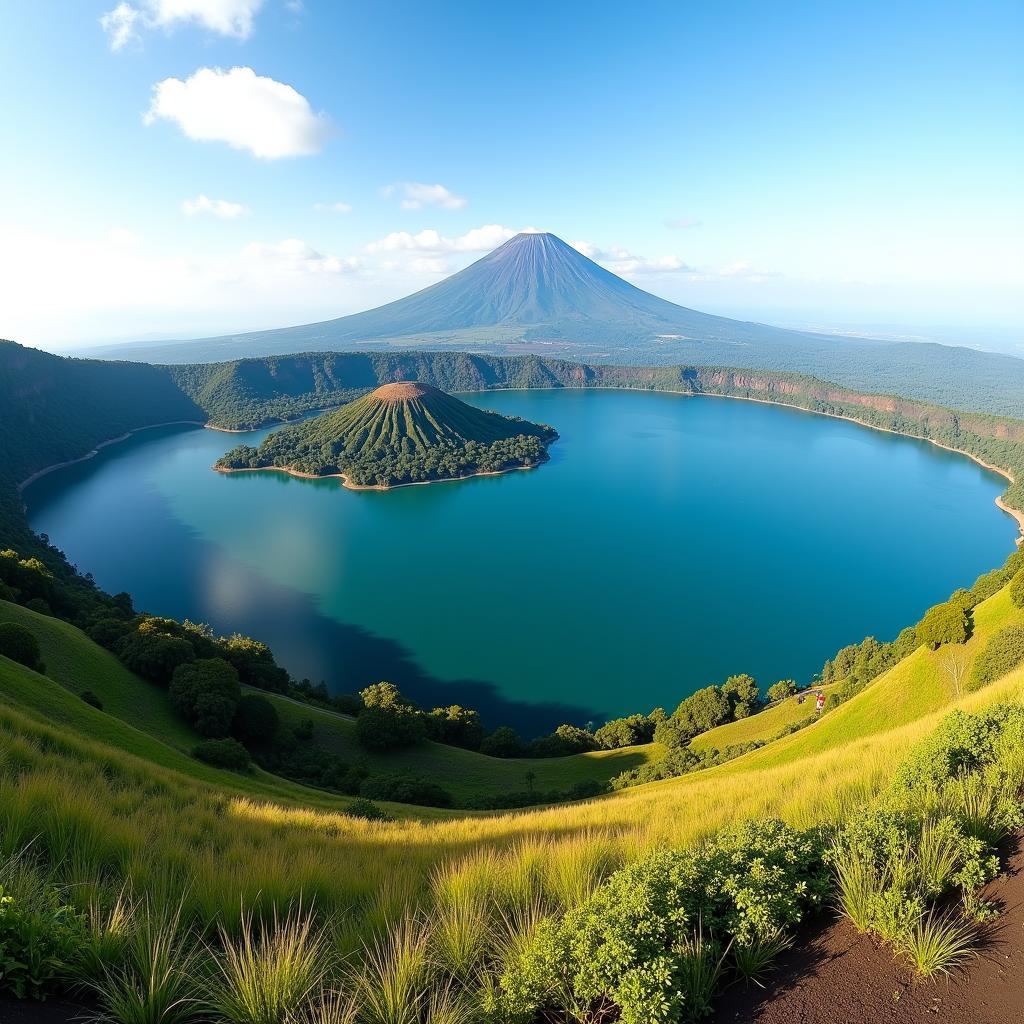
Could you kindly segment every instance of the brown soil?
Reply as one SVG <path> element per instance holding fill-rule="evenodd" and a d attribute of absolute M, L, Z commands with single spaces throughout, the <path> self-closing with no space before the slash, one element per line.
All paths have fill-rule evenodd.
<path fill-rule="evenodd" d="M 860 933 L 846 920 L 825 923 L 782 957 L 766 988 L 735 988 L 722 996 L 715 1017 L 716 1024 L 918 1024 L 940 1021 L 944 1024 L 1012 1024 L 1024 1020 L 1024 855 L 1019 841 L 1006 851 L 1005 873 L 987 886 L 983 897 L 994 902 L 1003 913 L 985 932 L 981 952 L 962 972 L 934 981 L 917 980 L 903 962 L 895 960 L 891 949 Z"/>
<path fill-rule="evenodd" d="M 428 393 L 428 386 L 414 382 L 402 382 L 383 385 L 370 393 L 369 398 L 387 402 L 397 402 L 416 399 L 422 397 Z"/>

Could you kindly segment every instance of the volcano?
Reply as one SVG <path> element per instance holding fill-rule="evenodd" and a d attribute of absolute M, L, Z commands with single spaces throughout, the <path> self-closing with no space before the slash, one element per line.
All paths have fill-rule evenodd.
<path fill-rule="evenodd" d="M 672 342 L 718 343 L 733 347 L 817 337 L 694 311 L 643 291 L 597 264 L 551 233 L 520 233 L 474 263 L 440 282 L 404 298 L 370 310 L 321 323 L 186 342 L 137 343 L 96 350 L 89 354 L 172 362 L 207 361 L 311 351 L 348 350 L 364 346 L 431 347 L 516 352 L 535 350 L 567 354 L 601 350 L 603 355 L 670 348 Z M 818 343 L 830 344 L 831 339 L 818 338 Z"/>
<path fill-rule="evenodd" d="M 223 471 L 278 469 L 302 476 L 342 476 L 347 486 L 382 489 L 403 484 L 445 480 L 535 466 L 547 458 L 546 446 L 558 436 L 552 427 L 476 408 L 428 384 L 416 382 L 389 383 L 336 410 L 271 433 L 258 448 L 242 445 L 225 454 L 213 468 Z"/>

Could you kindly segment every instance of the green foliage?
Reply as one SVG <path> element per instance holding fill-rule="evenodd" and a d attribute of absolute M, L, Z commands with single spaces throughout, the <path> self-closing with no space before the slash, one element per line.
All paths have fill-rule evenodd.
<path fill-rule="evenodd" d="M 246 746 L 258 746 L 268 743 L 275 738 L 280 722 L 276 708 L 266 697 L 256 694 L 248 694 L 241 697 L 238 702 L 231 727 L 232 733 Z"/>
<path fill-rule="evenodd" d="M 972 689 L 978 689 L 1000 678 L 1019 666 L 1024 662 L 1024 626 L 1007 626 L 991 636 L 982 650 L 977 656 L 971 670 L 970 683 Z"/>
<path fill-rule="evenodd" d="M 647 743 L 653 741 L 656 722 L 652 715 L 634 714 L 629 716 L 611 720 L 596 730 L 594 736 L 600 749 L 618 749 L 624 747 Z"/>
<path fill-rule="evenodd" d="M 694 736 L 707 731 L 731 719 L 734 713 L 734 706 L 731 696 L 736 696 L 737 691 L 733 690 L 728 693 L 722 687 L 709 686 L 696 692 L 681 702 L 671 716 L 657 723 L 654 736 L 655 741 L 671 748 L 685 746 Z M 754 681 L 747 676 L 732 678 L 738 681 L 735 685 L 743 688 L 744 693 L 749 694 L 745 680 Z M 756 694 L 756 683 L 753 690 Z"/>
<path fill-rule="evenodd" d="M 551 734 L 537 738 L 529 744 L 526 752 L 528 756 L 541 758 L 569 756 L 598 749 L 599 745 L 593 733 L 585 729 L 569 724 L 564 724 L 557 727 Z"/>
<path fill-rule="evenodd" d="M 1011 600 L 1015 606 L 1019 608 L 1024 607 L 1024 567 L 1015 573 L 1010 582 L 1009 587 L 1009 592 Z"/>
<path fill-rule="evenodd" d="M 185 663 L 175 669 L 169 688 L 169 696 L 172 704 L 193 726 L 200 735 L 210 738 L 224 738 L 230 730 L 236 714 L 241 696 L 238 674 L 232 665 L 220 658 L 208 658 Z"/>
<path fill-rule="evenodd" d="M 513 758 L 522 756 L 524 752 L 523 743 L 517 732 L 509 726 L 501 726 L 485 736 L 481 741 L 480 752 L 489 756 L 501 758 Z"/>
<path fill-rule="evenodd" d="M 881 643 L 873 637 L 867 637 L 860 643 L 842 648 L 833 658 L 826 662 L 820 674 L 821 684 L 849 681 L 853 692 L 857 692 L 873 680 L 913 652 L 921 644 L 913 627 L 906 627 L 893 642 Z"/>
<path fill-rule="evenodd" d="M 236 633 L 218 641 L 219 654 L 234 666 L 242 683 L 274 692 L 284 693 L 288 692 L 289 678 L 287 672 L 275 664 L 273 653 L 266 644 L 248 637 Z"/>
<path fill-rule="evenodd" d="M 785 679 L 777 682 L 768 687 L 766 694 L 767 701 L 772 703 L 783 700 L 793 696 L 799 691 L 796 682 L 791 679 Z"/>
<path fill-rule="evenodd" d="M 931 978 L 937 975 L 947 975 L 964 966 L 977 954 L 977 935 L 974 925 L 957 914 L 948 913 L 941 915 L 931 912 L 920 916 L 901 936 L 900 947 L 910 960 L 918 976 L 925 978 Z"/>
<path fill-rule="evenodd" d="M 235 739 L 229 737 L 221 739 L 209 739 L 197 745 L 192 752 L 194 757 L 214 767 L 232 771 L 243 772 L 248 771 L 250 764 L 250 756 L 246 748 Z"/>
<path fill-rule="evenodd" d="M 426 718 L 425 723 L 428 737 L 436 741 L 471 750 L 479 750 L 484 734 L 479 712 L 456 705 L 434 708 Z"/>
<path fill-rule="evenodd" d="M 30 869 L 19 874 L 37 883 L 14 895 L 0 884 L 0 992 L 8 992 L 19 998 L 43 999 L 68 980 L 70 965 L 85 934 L 84 920 L 52 887 L 38 883 Z M 7 870 L 13 866 L 8 861 Z"/>
<path fill-rule="evenodd" d="M 754 678 L 746 674 L 740 674 L 729 677 L 721 687 L 722 692 L 729 702 L 734 720 L 745 718 L 754 713 L 759 709 L 762 703 L 760 691 Z"/>
<path fill-rule="evenodd" d="M 284 468 L 315 476 L 344 474 L 349 482 L 362 486 L 386 486 L 451 478 L 536 464 L 546 458 L 546 445 L 557 436 L 551 428 L 469 406 L 450 395 L 426 386 L 416 386 L 419 395 L 391 401 L 372 393 L 333 411 L 270 434 L 257 449 L 242 445 L 225 454 L 216 464 L 223 469 Z"/>
<path fill-rule="evenodd" d="M 115 651 L 128 669 L 143 678 L 162 685 L 168 686 L 174 673 L 179 666 L 195 660 L 195 652 L 189 640 L 164 631 L 161 624 L 170 620 L 147 619 L 140 623 L 135 630 L 122 637 L 116 644 Z"/>
<path fill-rule="evenodd" d="M 378 775 L 366 779 L 360 786 L 360 795 L 370 800 L 381 800 L 416 805 L 436 807 L 449 807 L 454 804 L 450 793 L 437 783 L 409 775 Z"/>
<path fill-rule="evenodd" d="M 81 699 L 86 703 L 98 710 L 103 710 L 103 704 L 99 697 L 91 690 L 84 690 L 80 695 Z"/>
<path fill-rule="evenodd" d="M 8 622 L 0 622 L 0 656 L 9 658 L 34 670 L 43 671 L 38 641 L 32 632 L 20 624 Z"/>
<path fill-rule="evenodd" d="M 759 940 L 777 941 L 779 932 L 796 926 L 809 909 L 820 904 L 828 886 L 821 848 L 815 837 L 793 831 L 778 821 L 749 822 L 695 852 L 659 851 L 614 873 L 586 902 L 560 919 L 548 919 L 540 925 L 533 941 L 508 964 L 500 982 L 505 1012 L 518 1019 L 545 1008 L 575 1012 L 608 1001 L 618 1008 L 623 1024 L 654 1024 L 703 1016 L 720 968 L 723 944 L 732 941 L 747 945 Z"/>
<path fill-rule="evenodd" d="M 243 914 L 239 936 L 235 938 L 221 930 L 222 955 L 218 959 L 218 976 L 214 984 L 210 1002 L 218 1017 L 229 1024 L 287 1024 L 300 1019 L 306 1004 L 320 987 L 329 964 L 327 941 L 324 933 L 316 927 L 312 914 L 299 910 L 280 923 L 276 918 L 265 928 L 260 928 L 249 914 Z"/>
<path fill-rule="evenodd" d="M 372 821 L 389 821 L 393 820 L 391 816 L 371 800 L 364 798 L 359 798 L 352 801 L 344 811 L 350 816 Z"/>
<path fill-rule="evenodd" d="M 951 598 L 948 602 L 932 606 L 915 628 L 918 641 L 933 650 L 943 645 L 952 643 L 959 644 L 965 643 L 970 635 L 970 620 L 962 600 Z"/>

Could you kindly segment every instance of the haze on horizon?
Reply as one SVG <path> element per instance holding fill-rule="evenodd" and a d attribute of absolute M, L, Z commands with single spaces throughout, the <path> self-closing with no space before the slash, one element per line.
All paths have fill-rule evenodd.
<path fill-rule="evenodd" d="M 945 341 L 1024 354 L 1024 130 L 1022 126 L 1024 9 L 1012 0 L 971 5 L 870 2 L 851 9 L 795 2 L 780 10 L 734 2 L 707 10 L 653 2 L 619 11 L 574 3 L 483 10 L 462 3 L 348 7 L 315 0 L 106 0 L 68 5 L 41 0 L 6 11 L 0 50 L 7 100 L 0 108 L 0 131 L 11 144 L 0 170 L 0 336 L 55 349 L 103 341 L 195 337 L 308 323 L 364 310 L 440 281 L 523 229 L 551 230 L 638 287 L 690 308 L 797 328 Z"/>

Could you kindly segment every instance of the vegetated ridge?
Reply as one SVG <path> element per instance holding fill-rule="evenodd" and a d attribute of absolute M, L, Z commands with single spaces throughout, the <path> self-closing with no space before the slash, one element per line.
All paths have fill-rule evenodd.
<path fill-rule="evenodd" d="M 596 264 L 552 234 L 528 233 L 517 236 L 465 269 L 422 291 L 372 310 L 321 323 L 188 342 L 136 343 L 95 349 L 84 354 L 158 362 L 189 363 L 316 350 L 422 349 L 561 356 L 594 363 L 715 365 L 801 372 L 860 390 L 894 393 L 960 408 L 1024 416 L 1024 359 L 967 348 L 925 343 L 890 343 L 793 331 L 712 315 L 680 306 L 642 290 Z"/>
<path fill-rule="evenodd" d="M 257 448 L 241 445 L 225 454 L 214 467 L 223 471 L 275 468 L 310 476 L 343 475 L 346 486 L 387 488 L 396 485 L 434 481 L 536 466 L 547 458 L 546 447 L 558 434 L 550 427 L 476 408 L 430 385 L 411 381 L 384 385 L 333 412 L 272 433 Z"/>

